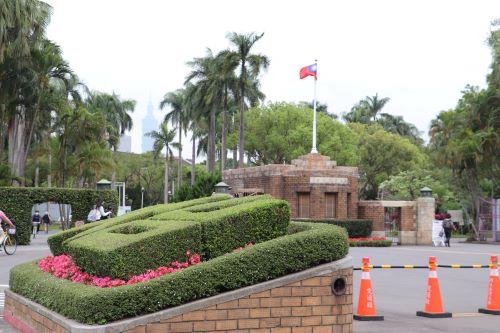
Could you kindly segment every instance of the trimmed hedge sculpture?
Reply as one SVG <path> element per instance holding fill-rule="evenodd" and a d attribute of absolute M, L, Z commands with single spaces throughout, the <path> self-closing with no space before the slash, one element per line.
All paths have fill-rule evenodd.
<path fill-rule="evenodd" d="M 295 219 L 296 221 L 305 222 L 320 223 L 324 223 L 336 225 L 344 228 L 347 230 L 349 237 L 353 238 L 364 237 L 370 237 L 372 230 L 372 220 L 352 219 L 341 220 L 335 219 L 319 219 L 315 220 L 309 219 Z"/>
<path fill-rule="evenodd" d="M 80 268 L 101 271 L 100 265 L 117 276 L 126 276 L 135 271 L 142 260 L 148 261 L 150 269 L 161 262 L 146 257 L 161 256 L 164 264 L 172 258 L 179 259 L 178 251 L 199 251 L 203 257 L 202 262 L 173 273 L 135 284 L 106 288 L 100 288 L 57 278 L 41 270 L 35 262 L 19 265 L 11 270 L 10 287 L 13 291 L 65 316 L 86 324 L 100 324 L 129 317 L 150 313 L 228 291 L 262 282 L 328 262 L 343 258 L 348 252 L 347 234 L 344 229 L 329 224 L 289 222 L 290 211 L 287 202 L 266 196 L 261 196 L 233 199 L 227 196 L 221 195 L 179 203 L 149 207 L 115 219 L 87 225 L 80 229 L 63 232 L 49 239 L 53 254 L 70 253 Z M 233 253 L 235 248 L 244 246 L 248 242 L 255 244 Z M 139 258 L 129 265 L 128 261 L 135 254 Z M 100 264 L 91 264 L 92 259 Z"/>
<path fill-rule="evenodd" d="M 118 204 L 118 193 L 114 190 L 101 190 L 77 189 L 55 188 L 34 188 L 12 187 L 0 187 L 0 209 L 3 210 L 16 226 L 18 239 L 20 244 L 25 245 L 30 244 L 31 224 L 31 215 L 33 205 L 47 202 L 57 202 L 71 205 L 73 221 L 82 220 L 86 220 L 88 213 L 94 205 L 96 200 L 100 199 L 105 202 L 111 204 L 116 211 Z"/>

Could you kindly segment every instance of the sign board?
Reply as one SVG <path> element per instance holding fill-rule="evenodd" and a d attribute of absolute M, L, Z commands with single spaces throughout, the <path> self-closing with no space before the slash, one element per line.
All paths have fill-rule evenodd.
<path fill-rule="evenodd" d="M 445 246 L 444 241 L 445 237 L 444 234 L 444 230 L 442 225 L 443 221 L 434 219 L 432 223 L 432 240 L 434 244 L 434 246 Z"/>
<path fill-rule="evenodd" d="M 350 183 L 349 182 L 348 178 L 330 177 L 310 177 L 310 184 L 318 184 L 337 185 L 347 185 Z"/>
<path fill-rule="evenodd" d="M 85 224 L 84 221 L 76 221 L 75 223 L 75 227 L 77 228 L 81 227 Z"/>

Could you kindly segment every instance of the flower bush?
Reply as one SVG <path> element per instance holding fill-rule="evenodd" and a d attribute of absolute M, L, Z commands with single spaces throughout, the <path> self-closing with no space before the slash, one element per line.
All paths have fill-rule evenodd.
<path fill-rule="evenodd" d="M 182 262 L 176 261 L 171 262 L 170 267 L 161 266 L 154 270 L 148 270 L 142 274 L 131 276 L 128 280 L 118 279 L 113 279 L 108 276 L 102 277 L 95 276 L 84 272 L 76 265 L 71 256 L 65 254 L 56 256 L 49 256 L 38 261 L 38 267 L 45 272 L 49 273 L 58 278 L 70 280 L 70 281 L 96 287 L 107 288 L 125 285 L 130 285 L 156 278 L 168 274 L 173 273 L 193 265 L 201 263 L 201 258 L 199 254 L 191 254 L 189 250 L 186 253 L 186 261 Z"/>
<path fill-rule="evenodd" d="M 391 246 L 392 242 L 391 240 L 387 240 L 385 237 L 380 237 L 374 236 L 376 237 L 366 237 L 352 238 L 348 238 L 349 246 L 354 247 L 387 247 Z"/>

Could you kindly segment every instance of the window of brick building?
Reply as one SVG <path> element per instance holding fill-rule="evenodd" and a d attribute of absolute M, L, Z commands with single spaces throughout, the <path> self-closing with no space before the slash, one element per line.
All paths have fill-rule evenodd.
<path fill-rule="evenodd" d="M 347 216 L 348 218 L 352 218 L 352 198 L 351 193 L 347 193 Z"/>
<path fill-rule="evenodd" d="M 310 216 L 310 193 L 297 193 L 298 195 L 298 214 L 299 218 L 309 218 Z"/>
<path fill-rule="evenodd" d="M 336 218 L 337 202 L 337 193 L 325 193 L 326 218 Z"/>

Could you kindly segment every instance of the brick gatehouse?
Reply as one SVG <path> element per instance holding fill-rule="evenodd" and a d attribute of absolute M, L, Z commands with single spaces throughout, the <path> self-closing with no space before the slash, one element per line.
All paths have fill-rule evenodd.
<path fill-rule="evenodd" d="M 358 167 L 339 166 L 328 157 L 315 153 L 311 153 L 293 160 L 291 164 L 275 164 L 238 169 L 224 170 L 223 175 L 223 181 L 231 187 L 231 193 L 240 195 L 267 194 L 286 200 L 290 203 L 292 218 L 324 219 L 368 219 L 373 221 L 373 235 L 380 236 L 394 235 L 394 243 L 405 244 L 429 244 L 431 240 L 432 219 L 434 215 L 434 197 L 419 198 L 415 201 L 385 201 L 381 200 L 365 201 L 358 201 Z"/>

